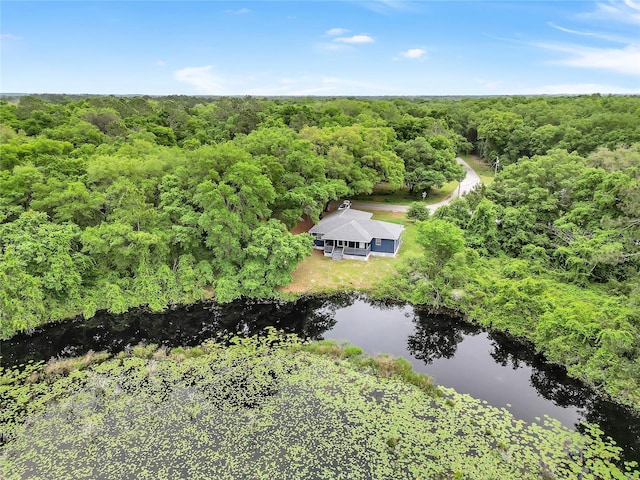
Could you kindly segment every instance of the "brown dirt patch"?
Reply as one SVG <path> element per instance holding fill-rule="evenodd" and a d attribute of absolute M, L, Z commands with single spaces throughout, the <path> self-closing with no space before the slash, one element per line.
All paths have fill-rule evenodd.
<path fill-rule="evenodd" d="M 306 232 L 314 225 L 314 223 L 309 216 L 305 214 L 292 229 L 291 232 L 294 235 Z"/>

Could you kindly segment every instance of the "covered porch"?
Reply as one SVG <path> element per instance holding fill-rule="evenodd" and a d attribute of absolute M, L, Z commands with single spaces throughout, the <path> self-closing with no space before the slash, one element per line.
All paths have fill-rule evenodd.
<path fill-rule="evenodd" d="M 367 260 L 371 252 L 371 242 L 361 242 L 325 239 L 324 244 L 324 256 L 331 257 L 335 259 L 339 259 L 343 258 Z"/>

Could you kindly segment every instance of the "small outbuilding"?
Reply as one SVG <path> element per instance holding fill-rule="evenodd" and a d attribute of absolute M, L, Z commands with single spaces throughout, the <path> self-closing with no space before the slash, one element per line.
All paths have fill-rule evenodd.
<path fill-rule="evenodd" d="M 349 204 L 346 208 L 342 206 L 336 211 L 328 214 L 308 231 L 313 235 L 315 248 L 324 251 L 324 256 L 331 256 L 334 260 L 347 259 L 368 260 L 369 256 L 380 256 L 395 257 L 402 242 L 401 237 L 403 226 L 397 224 L 375 220 L 371 220 L 372 213 L 351 209 Z"/>

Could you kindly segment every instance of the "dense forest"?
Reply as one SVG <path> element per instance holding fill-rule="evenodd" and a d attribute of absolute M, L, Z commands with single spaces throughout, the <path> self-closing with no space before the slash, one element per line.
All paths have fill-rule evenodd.
<path fill-rule="evenodd" d="M 316 221 L 330 201 L 367 193 L 382 182 L 416 195 L 465 175 L 455 161 L 456 154 L 475 153 L 499 171 L 494 182 L 451 204 L 417 226 L 425 257 L 408 261 L 400 274 L 381 283 L 379 295 L 458 309 L 480 322 L 532 339 L 550 360 L 566 365 L 572 375 L 601 387 L 619 401 L 638 406 L 640 395 L 640 96 L 576 96 L 442 99 L 327 99 L 311 98 L 279 99 L 171 97 L 99 97 L 28 96 L 0 101 L 0 320 L 2 336 L 81 312 L 88 318 L 101 308 L 119 313 L 139 304 L 155 310 L 213 295 L 222 302 L 241 296 L 268 297 L 290 281 L 292 271 L 311 249 L 310 237 L 288 233 L 304 214 Z"/>

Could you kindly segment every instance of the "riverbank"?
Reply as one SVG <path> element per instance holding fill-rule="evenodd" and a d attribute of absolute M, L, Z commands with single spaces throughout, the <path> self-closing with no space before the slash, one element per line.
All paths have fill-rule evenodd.
<path fill-rule="evenodd" d="M 140 478 L 209 478 L 214 475 L 219 478 L 541 478 L 639 478 L 639 472 L 615 466 L 620 449 L 603 440 L 597 429 L 590 429 L 587 436 L 567 430 L 549 418 L 532 423 L 517 421 L 508 412 L 449 389 L 434 390 L 427 378 L 412 372 L 406 361 L 385 357 L 375 360 L 365 358 L 357 347 L 342 348 L 327 342 L 306 346 L 293 337 L 279 338 L 273 333 L 265 338 L 236 339 L 228 348 L 210 342 L 194 348 L 167 349 L 139 346 L 109 359 L 99 355 L 73 363 L 28 366 L 22 371 L 3 371 L 3 438 L 2 470 L 8 479 L 42 475 L 62 479 L 124 475 Z"/>

